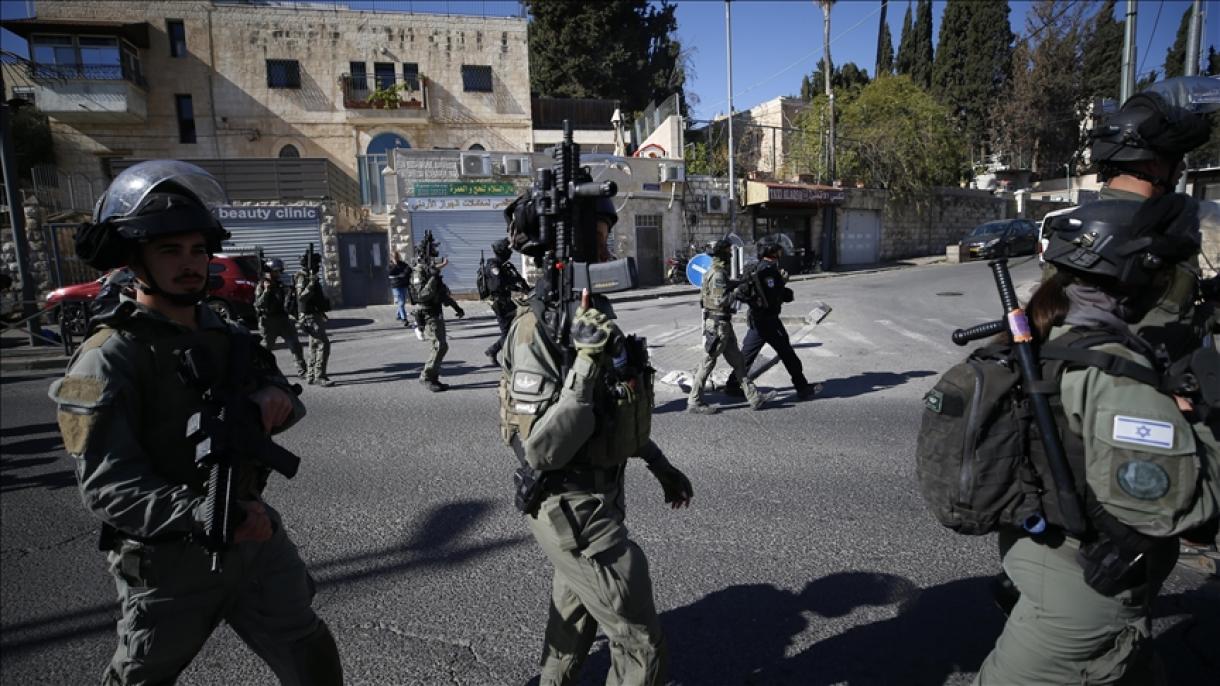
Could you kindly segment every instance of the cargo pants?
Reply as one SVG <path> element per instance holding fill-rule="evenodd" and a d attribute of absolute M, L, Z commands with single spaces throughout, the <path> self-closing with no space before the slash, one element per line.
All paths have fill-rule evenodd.
<path fill-rule="evenodd" d="M 431 355 L 424 365 L 421 376 L 421 381 L 438 381 L 440 366 L 449 348 L 447 341 L 445 322 L 442 314 L 424 313 L 424 334 L 431 342 Z"/>
<path fill-rule="evenodd" d="M 106 684 L 171 684 L 195 657 L 220 622 L 225 621 L 271 669 L 283 684 L 323 683 L 317 663 L 311 665 L 301 646 L 318 645 L 310 639 L 326 628 L 311 607 L 315 586 L 296 548 L 287 535 L 277 513 L 266 507 L 277 529 L 267 542 L 238 544 L 224 554 L 222 573 L 210 572 L 210 556 L 202 546 L 186 541 L 146 544 L 125 540 L 107 556 L 116 585 L 122 618 L 117 623 L 118 645 L 102 683 Z"/>
<path fill-rule="evenodd" d="M 326 328 L 326 316 L 322 314 L 315 314 L 311 315 L 303 315 L 303 328 L 309 339 L 308 351 L 308 377 L 316 380 L 327 378 L 327 368 L 330 352 L 330 343 Z"/>
<path fill-rule="evenodd" d="M 282 338 L 288 346 L 295 360 L 298 376 L 303 378 L 307 375 L 308 371 L 296 330 L 291 318 L 286 315 L 272 315 L 259 317 L 259 332 L 262 338 L 264 346 L 269 350 L 273 350 L 277 341 Z"/>
<path fill-rule="evenodd" d="M 715 335 L 716 341 L 709 351 L 705 345 L 705 356 L 696 372 L 688 399 L 688 407 L 703 404 L 702 398 L 706 381 L 713 370 L 719 357 L 723 356 L 732 369 L 733 375 L 739 380 L 748 400 L 752 404 L 757 402 L 758 394 L 757 388 L 748 375 L 749 369 L 738 343 L 731 321 L 719 321 L 707 318 L 704 323 L 704 336 Z"/>
<path fill-rule="evenodd" d="M 1079 544 L 1070 538 L 1055 548 L 1014 532 L 1001 532 L 1000 541 L 1004 569 L 1022 593 L 992 652 L 988 655 L 974 681 L 974 686 L 1008 686 L 1014 684 L 1101 684 L 1150 685 L 1164 683 L 1151 654 L 1150 604 L 1174 565 L 1174 559 L 1150 559 L 1146 584 L 1108 598 L 1086 585 L 1080 565 L 1074 559 Z"/>
<path fill-rule="evenodd" d="M 610 642 L 611 667 L 605 683 L 609 686 L 627 685 L 651 686 L 665 683 L 667 654 L 654 603 L 648 562 L 642 550 L 624 535 L 616 538 L 611 546 L 596 551 L 599 532 L 622 529 L 606 519 L 622 520 L 611 513 L 619 509 L 613 498 L 598 494 L 576 493 L 550 497 L 541 505 L 538 515 L 525 517 L 536 540 L 554 567 L 551 601 L 544 642 L 539 686 L 564 686 L 578 682 L 580 670 L 600 627 Z"/>

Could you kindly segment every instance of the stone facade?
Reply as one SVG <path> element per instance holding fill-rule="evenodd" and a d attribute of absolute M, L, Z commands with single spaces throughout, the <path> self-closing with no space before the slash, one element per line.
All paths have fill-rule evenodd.
<path fill-rule="evenodd" d="M 52 120 L 60 172 L 94 178 L 104 187 L 104 157 L 175 158 L 276 157 L 289 144 L 303 157 L 325 157 L 356 178 L 357 155 L 364 154 L 375 135 L 392 132 L 415 148 L 483 148 L 526 151 L 532 146 L 526 24 L 524 19 L 328 9 L 312 6 L 213 3 L 207 0 L 161 2 L 56 0 L 35 3 L 36 18 L 57 20 L 147 22 L 150 46 L 138 51 L 146 84 L 146 121 L 121 124 L 100 113 L 95 120 L 75 116 L 70 122 Z M 424 109 L 376 109 L 344 100 L 343 78 L 353 61 L 365 63 L 369 82 L 374 81 L 374 63 L 392 64 L 401 81 L 405 63 L 416 64 L 427 95 Z M 267 59 L 293 59 L 299 63 L 300 88 L 269 88 Z M 180 144 L 176 95 L 191 95 L 197 142 Z M 491 92 L 464 92 L 462 65 L 490 66 L 492 75 Z M 186 56 L 170 57 L 167 19 L 182 20 L 186 35 Z"/>

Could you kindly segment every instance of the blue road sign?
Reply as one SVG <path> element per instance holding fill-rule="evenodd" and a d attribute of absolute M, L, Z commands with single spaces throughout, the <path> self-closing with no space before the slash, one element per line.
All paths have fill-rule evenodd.
<path fill-rule="evenodd" d="M 701 287 L 704 274 L 711 269 L 712 257 L 705 253 L 699 253 L 688 261 L 686 273 L 689 282 L 697 287 Z"/>

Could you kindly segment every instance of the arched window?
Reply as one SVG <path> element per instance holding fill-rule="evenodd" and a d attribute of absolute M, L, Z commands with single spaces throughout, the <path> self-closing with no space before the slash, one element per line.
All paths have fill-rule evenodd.
<path fill-rule="evenodd" d="M 471 145 L 468 149 L 470 151 L 485 151 L 486 149 L 482 144 L 476 143 Z"/>
<path fill-rule="evenodd" d="M 291 144 L 287 144 L 281 148 L 278 154 L 278 158 L 300 158 L 300 153 L 297 147 Z"/>

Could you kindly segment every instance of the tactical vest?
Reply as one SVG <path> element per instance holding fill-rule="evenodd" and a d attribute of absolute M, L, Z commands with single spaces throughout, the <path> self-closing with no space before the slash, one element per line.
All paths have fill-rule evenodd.
<path fill-rule="evenodd" d="M 410 283 L 408 287 L 413 303 L 432 308 L 439 308 L 442 304 L 443 295 L 439 275 L 434 273 L 432 269 L 423 264 L 419 264 L 412 271 Z"/>
<path fill-rule="evenodd" d="M 624 464 L 628 458 L 637 454 L 650 440 L 651 418 L 655 395 L 654 371 L 648 364 L 646 347 L 641 339 L 630 337 L 620 358 L 623 368 L 633 370 L 627 374 L 598 370 L 604 382 L 597 385 L 594 395 L 595 428 L 592 435 L 571 462 L 571 466 L 605 468 Z M 527 441 L 535 424 L 559 398 L 565 373 L 561 365 L 562 355 L 547 335 L 534 308 L 522 308 L 514 324 L 515 332 L 512 341 L 513 372 L 502 376 L 499 387 L 502 440 L 510 446 L 514 438 Z"/>
<path fill-rule="evenodd" d="M 701 305 L 705 311 L 714 314 L 725 314 L 722 304 L 727 284 L 726 266 L 723 260 L 713 260 L 711 268 L 704 277 L 701 287 Z"/>

